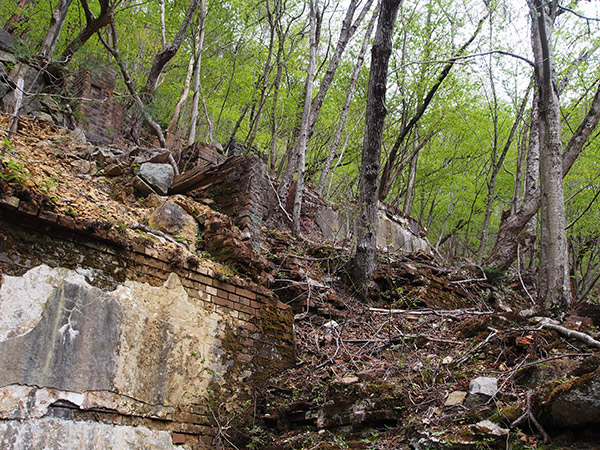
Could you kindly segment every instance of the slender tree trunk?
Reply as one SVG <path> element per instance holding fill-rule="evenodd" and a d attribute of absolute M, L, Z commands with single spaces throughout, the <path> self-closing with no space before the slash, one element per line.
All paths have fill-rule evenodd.
<path fill-rule="evenodd" d="M 271 67 L 271 61 L 273 56 L 273 52 L 275 40 L 275 34 L 276 18 L 270 6 L 269 0 L 266 0 L 266 4 L 269 24 L 269 42 L 267 58 L 263 68 L 263 72 L 260 79 L 261 83 L 260 89 L 261 91 L 257 109 L 244 146 L 248 149 L 251 148 L 257 135 L 262 115 L 263 108 L 266 102 L 268 83 L 268 78 Z M 278 0 L 275 6 L 275 14 L 278 14 L 279 9 Z"/>
<path fill-rule="evenodd" d="M 53 12 L 48 30 L 41 47 L 39 54 L 43 59 L 50 60 L 52 57 L 61 34 L 64 23 L 68 10 L 71 5 L 73 0 L 60 0 Z"/>
<path fill-rule="evenodd" d="M 409 170 L 407 180 L 406 187 L 406 191 L 403 208 L 402 210 L 405 215 L 410 215 L 411 207 L 412 206 L 413 192 L 416 179 L 418 159 L 420 148 L 418 141 L 419 135 L 419 128 L 415 126 L 415 138 L 414 143 L 415 149 L 414 156 L 410 160 Z"/>
<path fill-rule="evenodd" d="M 389 61 L 392 51 L 392 41 L 397 12 L 402 0 L 382 0 L 380 13 L 374 43 L 372 48 L 371 67 L 368 86 L 366 119 L 361 166 L 359 180 L 359 205 L 360 209 L 357 226 L 358 230 L 356 251 L 352 265 L 353 278 L 357 284 L 357 288 L 366 296 L 368 284 L 376 267 L 376 236 L 378 216 L 378 179 L 383 131 L 386 113 L 385 101 L 387 84 L 387 76 Z"/>
<path fill-rule="evenodd" d="M 356 0 L 351 0 L 343 21 L 337 45 L 331 57 L 325 74 L 319 85 L 319 88 L 311 106 L 308 129 L 308 139 L 312 136 L 321 109 L 330 86 L 341 61 L 341 58 L 350 40 L 361 23 L 372 4 L 373 0 L 367 0 L 357 18 L 352 24 L 353 17 L 359 2 Z"/>
<path fill-rule="evenodd" d="M 173 115 L 170 122 L 166 132 L 167 136 L 167 144 L 172 147 L 174 137 L 175 137 L 174 131 L 180 116 L 181 110 L 188 97 L 190 89 L 192 76 L 194 72 L 195 56 L 198 50 L 198 44 L 196 47 L 194 54 L 190 57 L 184 83 L 184 87 L 181 96 L 174 109 Z"/>
<path fill-rule="evenodd" d="M 530 133 L 528 158 L 526 176 L 526 187 L 522 205 L 515 214 L 510 214 L 502 219 L 493 248 L 485 262 L 489 266 L 501 270 L 506 270 L 517 258 L 517 249 L 525 227 L 535 215 L 540 207 L 541 191 L 537 181 L 539 172 L 530 169 L 530 162 L 538 158 L 531 156 L 539 146 L 539 139 L 536 125 L 539 121 L 533 114 L 537 114 L 537 97 L 535 97 L 531 122 L 532 126 Z M 600 119 L 600 86 L 598 86 L 588 112 L 567 144 L 562 155 L 562 173 L 563 179 L 569 171 L 596 127 Z"/>
<path fill-rule="evenodd" d="M 375 11 L 372 18 L 369 23 L 363 41 L 353 72 L 344 103 L 340 115 L 339 123 L 323 169 L 321 173 L 317 188 L 317 194 L 322 195 L 324 190 L 327 178 L 331 170 L 331 166 L 336 156 L 341 139 L 342 133 L 345 128 L 348 114 L 364 61 L 365 55 L 369 45 L 372 32 L 374 28 L 375 21 L 377 17 L 378 11 Z"/>
<path fill-rule="evenodd" d="M 390 190 L 393 181 L 392 170 L 397 158 L 398 152 L 404 140 L 408 135 L 416 124 L 421 118 L 425 112 L 439 88 L 450 72 L 456 61 L 452 57 L 449 62 L 443 69 L 432 87 L 412 118 L 407 125 L 402 127 L 398 136 L 386 161 L 381 175 L 379 192 L 378 197 L 381 201 L 385 200 Z M 468 41 L 455 53 L 455 57 L 462 55 L 469 45 L 473 42 L 480 31 L 488 15 L 488 14 L 480 20 L 475 31 Z"/>
<path fill-rule="evenodd" d="M 498 159 L 493 159 L 491 170 L 490 178 L 488 182 L 488 194 L 486 204 L 486 212 L 482 226 L 482 230 L 480 238 L 480 242 L 477 254 L 477 263 L 481 264 L 483 260 L 488 236 L 490 222 L 493 209 L 495 194 L 495 184 L 498 175 L 515 136 L 519 125 L 522 119 L 528 101 L 529 93 L 533 85 L 531 83 L 524 97 L 506 142 Z"/>
<path fill-rule="evenodd" d="M 200 0 L 191 0 L 187 10 L 177 33 L 171 44 L 164 48 L 154 56 L 152 65 L 148 73 L 145 85 L 139 94 L 142 104 L 141 110 L 137 111 L 133 116 L 130 133 L 134 142 L 138 143 L 141 130 L 142 122 L 141 118 L 147 118 L 149 114 L 142 110 L 152 102 L 157 85 L 159 77 L 167 63 L 173 58 L 179 49 L 184 38 L 188 27 L 199 4 Z M 136 105 L 140 108 L 136 101 Z M 156 127 L 151 127 L 156 130 Z"/>
<path fill-rule="evenodd" d="M 16 10 L 6 22 L 3 28 L 7 33 L 13 34 L 16 29 L 18 23 L 24 20 L 24 16 L 27 9 L 35 4 L 35 0 L 19 0 L 17 4 Z"/>
<path fill-rule="evenodd" d="M 310 5 L 310 54 L 305 89 L 305 98 L 299 135 L 296 147 L 296 152 L 298 160 L 298 171 L 294 201 L 293 212 L 293 222 L 292 227 L 294 235 L 298 236 L 301 232 L 301 218 L 302 196 L 304 186 L 305 164 L 305 157 L 308 138 L 309 115 L 310 113 L 317 53 L 318 46 L 317 33 L 319 10 L 318 0 L 311 0 Z"/>
<path fill-rule="evenodd" d="M 206 15 L 205 0 L 200 0 L 200 27 L 198 40 L 194 73 L 194 92 L 192 104 L 192 108 L 188 138 L 187 142 L 188 146 L 193 144 L 196 139 L 196 130 L 197 126 L 200 90 L 201 89 L 200 82 L 201 65 L 205 31 L 205 23 Z"/>

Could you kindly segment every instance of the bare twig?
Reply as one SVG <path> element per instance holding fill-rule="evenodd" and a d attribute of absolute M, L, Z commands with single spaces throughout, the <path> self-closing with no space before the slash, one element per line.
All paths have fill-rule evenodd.
<path fill-rule="evenodd" d="M 158 230 L 153 229 L 145 225 L 136 222 L 132 225 L 132 229 L 139 229 L 146 232 L 160 237 L 166 240 L 175 244 L 185 250 L 188 250 L 187 247 L 170 236 Z"/>
<path fill-rule="evenodd" d="M 577 339 L 581 341 L 590 346 L 600 348 L 600 341 L 593 338 L 588 334 L 570 329 L 552 322 L 547 318 L 542 318 L 540 323 L 541 327 L 553 329 L 564 336 Z"/>
<path fill-rule="evenodd" d="M 278 193 L 273 184 L 270 177 L 268 176 L 267 175 L 267 180 L 268 180 L 271 187 L 275 193 L 280 209 L 283 211 L 289 221 L 292 222 L 292 218 L 291 217 L 283 205 L 280 198 Z"/>
<path fill-rule="evenodd" d="M 499 331 L 497 329 L 490 327 L 487 329 L 491 331 L 487 338 L 476 346 L 466 353 L 457 361 L 457 365 L 459 365 L 465 362 L 471 354 L 475 352 L 487 344 L 493 337 L 497 335 Z"/>
<path fill-rule="evenodd" d="M 526 404 L 526 410 L 521 416 L 511 423 L 510 428 L 514 428 L 519 424 L 526 420 L 534 424 L 536 428 L 540 433 L 544 439 L 544 443 L 548 443 L 550 440 L 549 435 L 548 435 L 532 413 L 532 404 L 533 390 L 529 390 L 527 393 Z"/>

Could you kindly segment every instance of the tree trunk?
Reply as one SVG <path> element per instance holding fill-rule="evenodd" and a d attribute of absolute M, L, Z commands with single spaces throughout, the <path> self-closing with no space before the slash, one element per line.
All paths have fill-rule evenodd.
<path fill-rule="evenodd" d="M 365 131 L 364 135 L 362 157 L 359 179 L 359 206 L 360 210 L 357 226 L 358 231 L 356 252 L 352 264 L 353 278 L 357 284 L 356 288 L 366 296 L 368 284 L 376 267 L 376 238 L 378 215 L 378 179 L 384 123 L 387 111 L 385 105 L 388 66 L 392 50 L 392 41 L 397 12 L 402 0 L 382 0 L 380 13 L 374 43 L 372 48 L 371 65 L 368 87 Z"/>
<path fill-rule="evenodd" d="M 2 29 L 8 33 L 12 34 L 16 31 L 18 23 L 25 20 L 24 15 L 27 9 L 31 6 L 35 4 L 35 0 L 19 0 L 17 4 L 15 11 L 7 21 Z"/>
<path fill-rule="evenodd" d="M 48 30 L 41 47 L 39 54 L 40 57 L 46 60 L 50 60 L 52 57 L 60 36 L 68 10 L 73 0 L 60 0 L 58 4 L 53 12 Z"/>
<path fill-rule="evenodd" d="M 339 38 L 334 52 L 331 57 L 325 74 L 323 78 L 320 82 L 319 89 L 313 101 L 311 106 L 308 130 L 308 139 L 312 136 L 321 109 L 342 57 L 348 43 L 361 23 L 372 4 L 373 0 L 367 0 L 356 20 L 352 24 L 352 19 L 358 5 L 357 0 L 351 0 L 346 12 Z"/>
<path fill-rule="evenodd" d="M 140 135 L 142 123 L 141 116 L 145 119 L 149 116 L 142 110 L 152 102 L 157 85 L 159 77 L 165 66 L 175 55 L 179 49 L 184 38 L 186 31 L 199 4 L 200 0 L 191 0 L 177 34 L 172 43 L 154 56 L 152 65 L 148 73 L 145 85 L 139 94 L 142 104 L 141 110 L 137 111 L 132 118 L 132 124 L 130 132 L 132 138 L 137 144 Z M 167 144 L 162 137 L 164 144 L 163 145 Z M 152 128 L 156 130 L 154 126 Z"/>
<path fill-rule="evenodd" d="M 101 29 L 113 22 L 113 9 L 110 7 L 109 0 L 101 0 L 99 1 L 101 8 L 100 14 L 98 18 L 94 18 L 88 6 L 87 0 L 81 0 L 81 3 L 84 10 L 87 25 L 78 35 L 78 36 L 69 43 L 61 55 L 61 61 L 67 63 L 75 52 L 79 50 L 93 35 Z"/>
<path fill-rule="evenodd" d="M 546 9 L 541 0 L 533 0 L 537 16 L 533 22 L 532 33 L 537 32 L 539 39 L 533 40 L 540 43 L 542 59 L 536 59 L 536 64 L 541 84 L 540 105 L 540 135 L 541 141 L 540 164 L 541 206 L 541 223 L 540 244 L 541 252 L 539 270 L 538 294 L 543 303 L 543 311 L 551 316 L 561 318 L 567 311 L 571 301 L 569 270 L 568 245 L 565 228 L 565 218 L 561 152 L 562 154 L 560 104 L 554 87 L 555 78 L 551 37 L 553 18 L 552 9 L 556 8 L 556 1 L 550 4 L 550 20 L 546 21 Z M 533 52 L 537 58 L 539 52 Z"/>
<path fill-rule="evenodd" d="M 192 104 L 192 109 L 190 121 L 190 125 L 187 143 L 188 146 L 192 145 L 196 139 L 196 132 L 198 116 L 199 99 L 201 86 L 200 85 L 200 79 L 202 56 L 205 31 L 205 21 L 206 17 L 205 0 L 200 0 L 200 26 L 199 35 L 196 48 L 196 56 L 194 72 L 194 92 Z"/>
<path fill-rule="evenodd" d="M 318 45 L 317 34 L 319 11 L 318 0 L 311 0 L 310 5 L 310 54 L 305 87 L 305 97 L 300 130 L 296 147 L 298 171 L 295 193 L 292 220 L 293 218 L 292 228 L 294 235 L 298 236 L 301 232 L 301 216 L 302 196 L 304 184 L 305 166 L 305 156 L 308 137 L 309 116 L 311 109 L 311 103 Z"/>
<path fill-rule="evenodd" d="M 480 21 L 475 31 L 468 41 L 459 49 L 442 70 L 434 84 L 412 118 L 407 125 L 402 127 L 385 164 L 381 175 L 379 192 L 378 197 L 381 201 L 385 200 L 390 190 L 393 181 L 392 172 L 399 150 L 404 140 L 416 124 L 421 118 L 431 102 L 437 91 L 450 72 L 456 60 L 454 59 L 462 54 L 474 40 L 480 31 L 484 22 L 487 18 L 487 14 Z"/>
<path fill-rule="evenodd" d="M 493 202 L 495 195 L 495 185 L 497 176 L 500 171 L 517 130 L 518 126 L 522 119 L 532 85 L 531 83 L 524 97 L 506 142 L 498 159 L 493 158 L 490 178 L 488 182 L 488 194 L 486 204 L 486 212 L 482 226 L 482 230 L 480 238 L 480 243 L 477 255 L 477 263 L 481 264 L 483 260 L 486 245 L 488 237 L 489 225 L 493 209 Z"/>
<path fill-rule="evenodd" d="M 515 214 L 506 215 L 501 222 L 493 248 L 485 262 L 487 266 L 500 270 L 506 270 L 516 260 L 518 245 L 523 235 L 523 230 L 530 220 L 537 212 L 540 206 L 541 196 L 541 190 L 537 183 L 538 171 L 534 176 L 530 168 L 530 157 L 533 146 L 539 146 L 536 129 L 537 119 L 532 117 L 532 129 L 530 133 L 530 145 L 528 157 L 526 177 L 526 189 L 522 205 Z M 600 85 L 596 92 L 587 114 L 567 144 L 562 157 L 562 177 L 564 178 L 576 160 L 600 120 Z M 532 114 L 537 114 L 537 97 L 535 97 L 533 110 Z"/>
<path fill-rule="evenodd" d="M 369 23 L 363 41 L 354 69 L 343 106 L 340 115 L 339 123 L 323 169 L 321 173 L 317 188 L 317 194 L 322 195 L 324 190 L 327 178 L 331 169 L 331 166 L 336 155 L 341 139 L 342 132 L 345 128 L 348 114 L 364 61 L 365 55 L 369 45 L 370 39 L 378 13 L 376 10 L 372 18 Z"/>

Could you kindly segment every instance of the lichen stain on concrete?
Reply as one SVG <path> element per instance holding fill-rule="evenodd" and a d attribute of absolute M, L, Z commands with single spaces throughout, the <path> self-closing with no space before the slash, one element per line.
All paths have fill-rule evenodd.
<path fill-rule="evenodd" d="M 5 277 L 1 292 L 0 311 L 16 311 L 2 316 L 0 331 L 0 386 L 17 385 L 41 386 L 72 392 L 109 391 L 132 398 L 139 402 L 163 407 L 180 406 L 192 397 L 197 401 L 212 381 L 224 375 L 226 367 L 212 349 L 218 346 L 226 317 L 204 309 L 201 303 L 190 300 L 177 275 L 172 273 L 163 286 L 156 287 L 129 280 L 110 293 L 88 284 L 83 276 L 72 270 L 39 266 L 29 271 L 22 277 Z"/>

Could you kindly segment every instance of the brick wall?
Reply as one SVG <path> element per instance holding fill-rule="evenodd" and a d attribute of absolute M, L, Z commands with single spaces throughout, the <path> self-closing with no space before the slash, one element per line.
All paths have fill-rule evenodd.
<path fill-rule="evenodd" d="M 272 292 L 260 286 L 235 277 L 228 280 L 218 280 L 210 268 L 185 262 L 174 265 L 168 255 L 162 254 L 155 248 L 118 240 L 107 229 L 95 229 L 72 218 L 40 210 L 32 204 L 11 197 L 0 200 L 0 273 L 17 276 L 40 264 L 72 268 L 92 268 L 101 272 L 94 282 L 101 288 L 108 288 L 126 280 L 146 282 L 154 286 L 162 285 L 172 273 L 176 273 L 190 298 L 202 304 L 205 310 L 218 313 L 231 325 L 228 342 L 224 341 L 220 350 L 232 361 L 232 366 L 242 367 L 253 375 L 244 378 L 243 383 L 259 385 L 269 374 L 294 364 L 293 320 L 291 309 L 277 300 Z M 58 405 L 51 410 L 58 417 L 73 417 L 78 420 L 94 420 L 117 424 L 143 425 L 155 429 L 171 431 L 173 444 L 189 444 L 193 448 L 211 448 L 214 430 L 211 418 L 202 403 L 195 404 L 191 402 L 175 412 L 166 421 L 148 417 L 121 416 L 113 413 L 89 412 Z M 225 382 L 235 385 L 242 382 L 233 375 Z"/>
<path fill-rule="evenodd" d="M 123 126 L 125 111 L 124 107 L 114 100 L 115 75 L 110 70 L 104 70 L 99 73 L 86 69 L 79 72 L 72 82 L 72 87 L 75 97 L 80 98 L 75 108 L 75 112 L 79 115 L 78 120 L 79 124 L 85 131 L 87 139 L 92 143 L 98 145 L 115 144 L 121 141 L 120 132 Z"/>

